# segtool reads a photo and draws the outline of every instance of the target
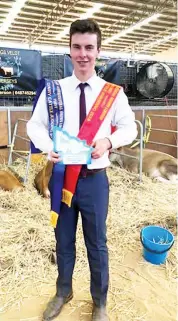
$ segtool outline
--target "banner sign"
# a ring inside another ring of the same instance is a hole
[[[29,50],[9,48],[4,48],[0,47],[0,96],[32,96],[36,95],[36,91],[38,84],[38,80],[42,79],[41,56],[41,52],[34,50]]]

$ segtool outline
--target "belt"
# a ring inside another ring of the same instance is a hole
[[[105,171],[105,168],[93,169],[88,169],[86,165],[83,165],[80,172],[79,177],[80,178],[87,178],[85,177],[90,176],[102,171]]]

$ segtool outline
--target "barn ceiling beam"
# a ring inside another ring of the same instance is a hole
[[[158,34],[155,37],[154,33],[151,37],[147,38],[147,42],[145,38],[143,41],[142,41],[136,44],[136,48],[139,50],[143,47],[149,43],[149,44],[154,43],[158,40],[161,39],[165,38],[164,37],[172,34],[175,33],[175,29],[173,28],[168,28],[170,29],[166,29],[166,34],[163,32],[156,33]],[[169,31],[169,35],[168,33]]]
[[[28,24],[33,26],[33,23],[40,20],[39,19],[38,17],[35,17],[29,14],[29,16],[19,17],[16,20],[13,24],[13,28],[14,28],[18,25],[24,25],[24,26]],[[60,21],[58,21],[54,27],[51,27],[51,29],[61,28],[63,28],[64,25],[70,23],[76,18],[77,18],[77,15],[72,16],[67,14],[65,17],[61,17]],[[162,17],[161,16],[161,21],[159,18],[159,25],[155,24],[157,25],[150,24],[149,29],[150,30],[151,30],[157,27],[158,29],[159,27],[160,26],[165,26],[170,24],[174,24],[177,25],[177,19],[173,19],[171,20],[164,17],[164,21]],[[105,32],[106,28],[110,25],[110,20],[104,21],[104,19],[100,18],[102,19],[95,18],[98,22],[99,23],[101,28],[103,28],[103,32],[107,35],[109,35],[110,34]],[[142,28],[136,31],[138,32],[142,32],[143,29],[148,29],[148,27],[144,26],[142,26]],[[122,18],[118,13],[118,19]]]
[[[84,14],[78,16],[78,19],[84,19],[93,17],[94,13],[100,10],[103,5],[101,4],[95,4],[95,5],[86,11],[85,12]],[[69,34],[70,24],[67,24],[69,25],[65,28],[59,33],[57,35],[55,38],[55,39],[59,40]]]
[[[158,39],[155,41],[145,45],[138,50],[137,52],[139,52],[139,53],[145,50],[146,49],[150,49],[154,47],[160,46],[164,43],[168,42],[173,39],[177,39],[178,35],[178,32],[176,32],[172,33],[172,34],[168,36],[162,37],[159,39]]]
[[[93,0],[82,0],[78,1],[66,0],[27,0],[12,22],[12,19],[8,19],[10,23],[8,29],[5,33],[0,33],[0,41],[17,41],[34,44],[42,44],[58,46],[68,46],[69,36],[63,32],[61,39],[56,39],[55,37],[70,26],[71,22],[80,18],[82,14],[86,13],[87,9],[92,8],[97,3],[102,3],[103,7],[99,11],[94,13],[93,16],[99,24],[102,31],[103,39],[110,38],[110,43],[102,45],[102,49],[118,51],[132,52],[133,45],[136,53],[140,50],[145,50],[141,52],[151,53],[174,47],[176,46],[176,39],[172,39],[164,38],[164,42],[159,42],[160,38],[168,36],[177,31],[177,19],[176,0]],[[0,0],[0,28],[7,17],[12,7],[18,0]],[[128,29],[134,25],[156,12],[162,15],[155,21],[150,22],[138,29]],[[115,34],[121,34],[119,37],[111,38]],[[122,29],[127,29],[124,33],[120,33]],[[148,42],[152,47],[148,48]],[[25,0],[20,1],[21,3]]]
[[[111,42],[113,40],[111,40],[114,34],[115,35],[119,37],[119,33],[125,31],[125,33],[128,26],[129,24],[129,27],[134,26],[135,22],[135,16],[138,16],[138,22],[151,16],[157,13],[161,14],[160,13],[165,10],[165,7],[169,2],[172,6],[172,0],[156,0],[158,1],[152,3],[152,7],[150,9],[150,4],[148,7],[148,4],[144,3],[140,4],[138,9],[133,11],[127,10],[129,11],[127,16],[122,19],[112,23],[112,19],[111,21],[111,25],[105,30],[109,33],[109,37],[104,39],[104,42],[107,43]],[[120,32],[117,32],[119,28]]]
[[[9,2],[5,1],[0,1],[2,8],[6,7],[7,8],[11,8],[14,1],[7,1]]]
[[[114,41],[115,40],[117,40],[122,37],[128,34],[128,33],[132,33],[133,31],[138,29],[143,26],[149,24],[149,22],[153,20],[157,20],[160,16],[159,12],[150,16],[145,19],[143,19],[136,23],[132,24],[128,27],[124,26],[126,27],[119,32],[120,33],[115,34],[112,36],[104,40],[104,44],[110,43]]]
[[[12,24],[16,17],[19,13],[27,0],[15,0],[17,1],[13,2],[12,6],[9,11],[5,19],[2,23],[0,27],[0,33],[6,33],[10,26]]]
[[[52,26],[53,26],[60,20],[61,16],[63,16],[77,4],[80,0],[71,0],[67,2],[62,0],[59,0],[57,4],[51,11],[49,14],[48,12],[36,27],[35,27],[29,35],[27,39],[26,37],[24,41],[25,42],[28,40],[31,44],[33,43],[40,38],[46,33],[49,31]]]
[[[136,42],[135,45],[135,52],[138,53],[147,48],[148,49],[146,46],[149,44],[151,46],[153,45],[157,47],[158,46],[158,42],[156,45],[156,41],[161,40],[162,38],[163,42],[164,42],[163,38],[174,33],[175,33],[175,29],[171,27],[171,28],[166,29],[166,36],[164,32],[160,32],[155,35],[156,34],[151,35],[148,39],[148,37],[145,39],[139,42]],[[131,51],[131,47],[127,46],[124,49],[125,52],[127,52]],[[169,41],[168,39],[167,41]]]
[[[172,1],[172,0],[166,2],[166,0],[149,0],[151,1],[143,0],[136,0],[138,1],[133,0],[129,1],[130,0],[128,0],[120,1],[120,3],[121,7],[122,5],[126,7],[128,10],[128,8],[132,8],[135,10],[136,10],[138,5],[140,7],[144,6],[148,6],[146,7],[151,10],[156,8],[160,9],[163,5],[165,9],[169,9],[170,5],[172,6],[170,7],[176,8],[176,0]],[[101,2],[107,7],[118,9],[118,0],[98,0],[94,0],[95,3]]]

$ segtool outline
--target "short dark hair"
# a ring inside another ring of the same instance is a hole
[[[71,46],[71,41],[72,35],[76,34],[77,33],[87,33],[96,34],[97,36],[97,48],[98,50],[101,46],[101,41],[102,35],[101,37],[101,32],[100,28],[98,24],[94,19],[88,18],[89,19],[78,20],[74,21],[71,25],[70,30],[70,48]]]

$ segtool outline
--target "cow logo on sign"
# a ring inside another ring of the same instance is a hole
[[[1,57],[0,58],[0,77],[12,78],[16,78],[21,76],[22,72],[20,69],[21,65],[21,57],[15,56],[10,58],[5,56],[3,61]]]

